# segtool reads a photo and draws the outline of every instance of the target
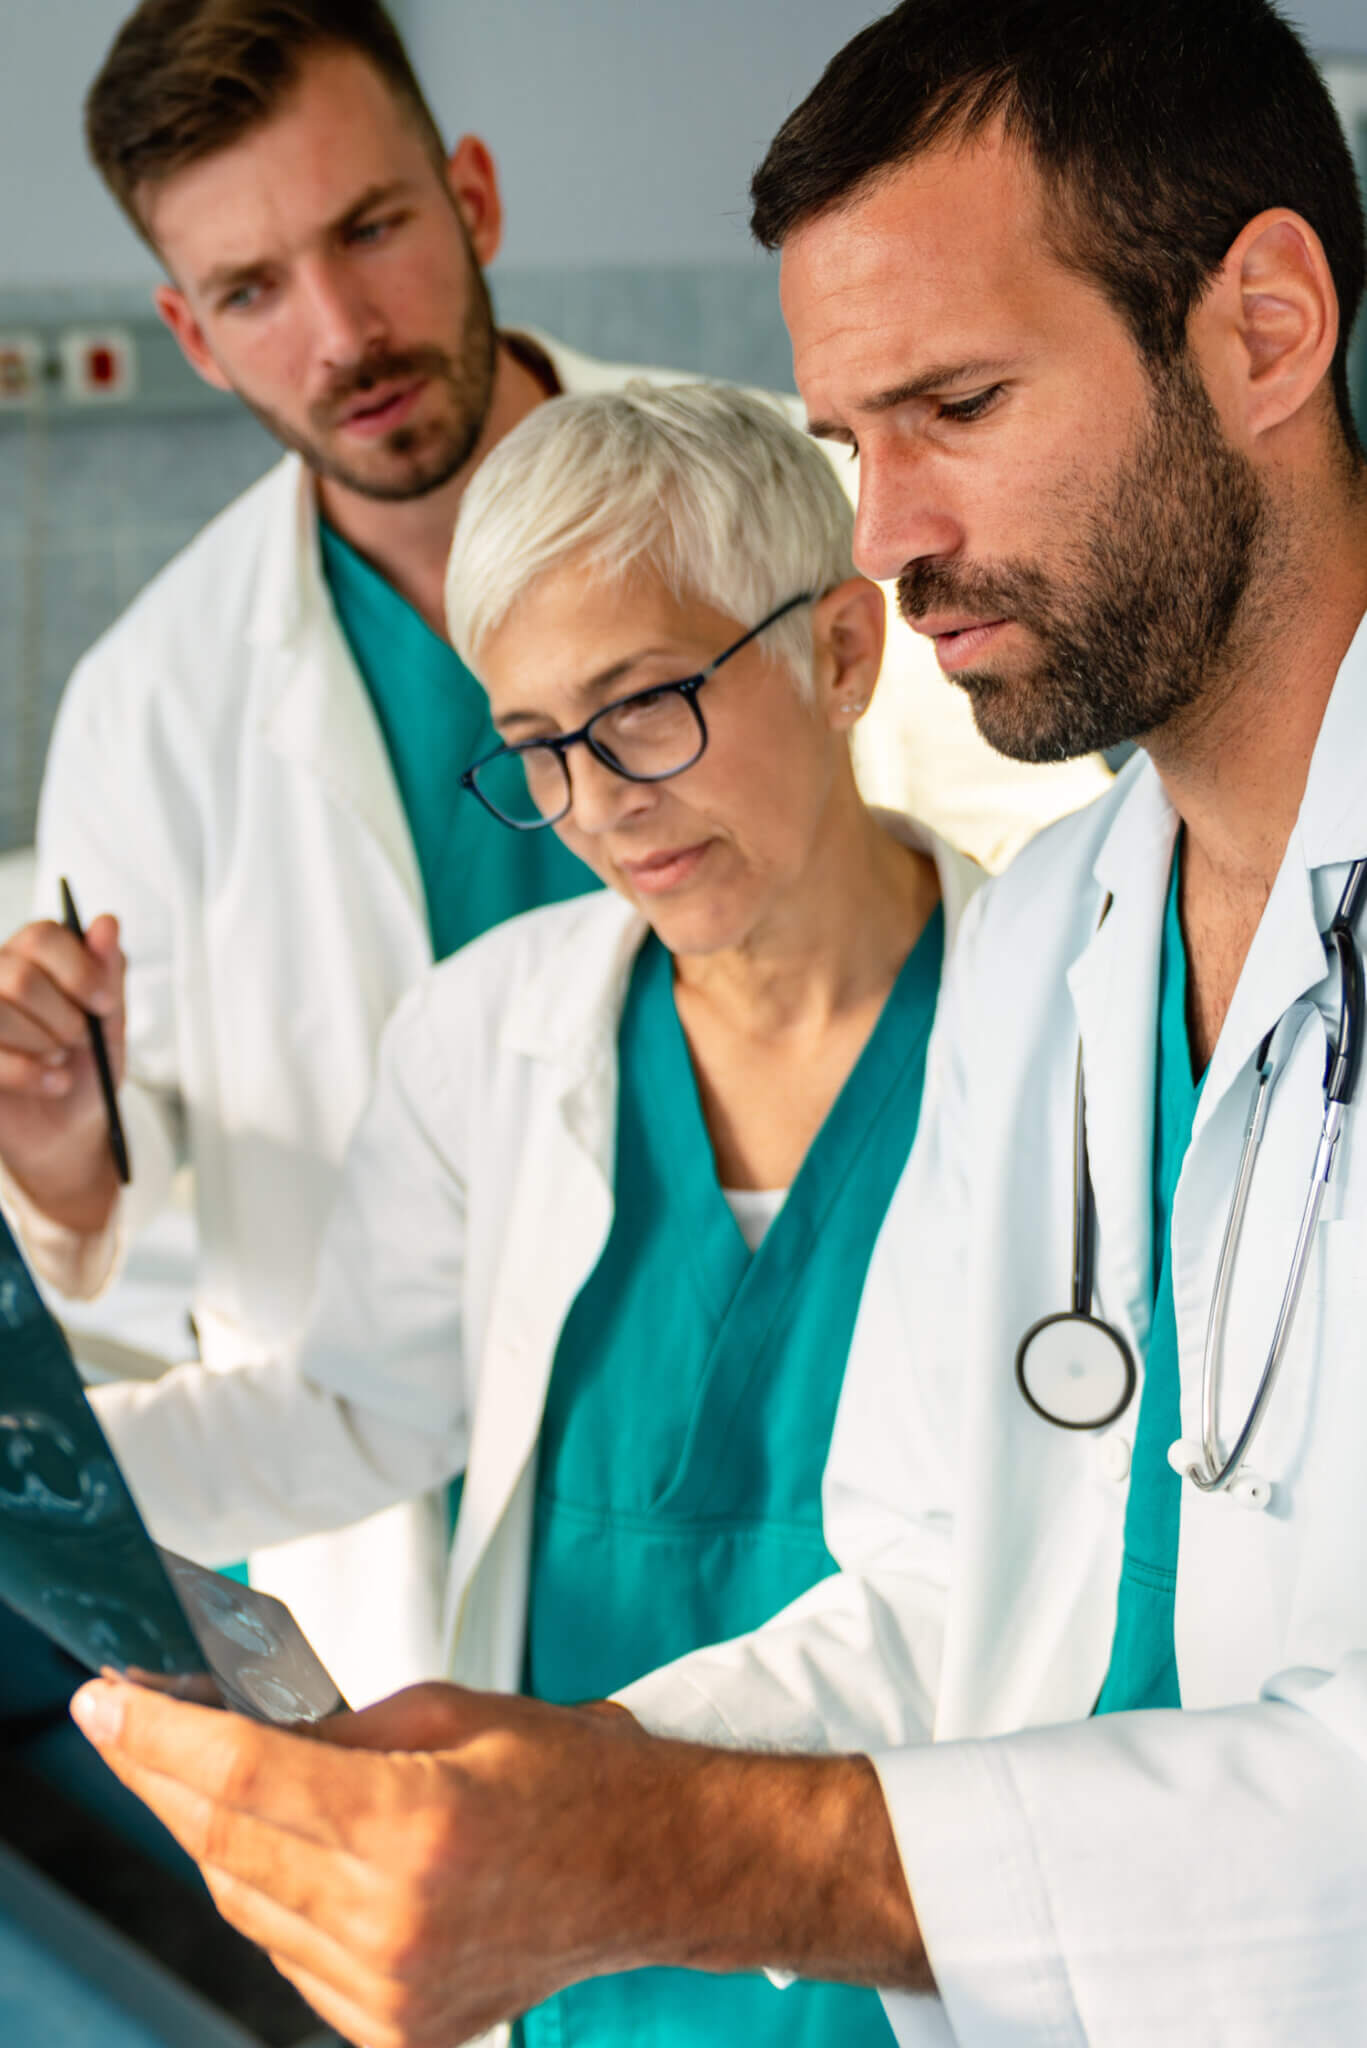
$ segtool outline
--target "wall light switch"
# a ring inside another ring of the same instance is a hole
[[[137,382],[137,353],[134,338],[126,328],[70,329],[62,334],[59,345],[64,395],[71,402],[81,404],[122,403],[133,397]]]

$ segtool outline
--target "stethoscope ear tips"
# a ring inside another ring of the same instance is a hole
[[[1220,1489],[1200,1486],[1200,1478],[1207,1470],[1203,1445],[1193,1440],[1181,1439],[1170,1446],[1167,1456],[1169,1467],[1183,1479],[1190,1479],[1201,1492],[1218,1491],[1218,1495],[1235,1505],[1251,1511],[1264,1511],[1271,1503],[1273,1488],[1267,1479],[1250,1470],[1241,1469]]]

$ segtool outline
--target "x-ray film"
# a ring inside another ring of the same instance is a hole
[[[110,1668],[163,1689],[229,1706],[256,1719],[288,1724],[318,1720],[346,1704],[284,1605],[154,1545],[89,1401],[60,1327],[43,1302],[4,1219],[0,1215],[0,1597],[91,1670]]]

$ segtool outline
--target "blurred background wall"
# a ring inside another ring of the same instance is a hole
[[[396,0],[394,12],[443,126],[483,134],[501,165],[508,216],[506,244],[491,276],[501,318],[542,327],[593,353],[785,386],[792,381],[772,262],[751,250],[746,229],[748,176],[776,128],[842,42],[882,8],[873,0],[550,0]],[[26,844],[50,722],[71,664],[150,576],[216,511],[269,464],[274,448],[248,415],[195,383],[148,317],[156,268],[86,165],[80,138],[81,98],[126,10],[129,0],[0,0],[6,49],[0,92],[0,338],[116,328],[131,334],[138,357],[138,393],[127,403],[73,405],[50,393],[36,406],[0,406],[0,849]],[[1367,166],[1367,7],[1362,0],[1302,0],[1297,12],[1318,54],[1363,60],[1332,72]],[[1367,384],[1367,336],[1359,336],[1359,373]]]

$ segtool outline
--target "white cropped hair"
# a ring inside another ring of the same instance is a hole
[[[642,568],[653,571],[678,600],[698,599],[735,620],[742,631],[800,592],[823,593],[852,575],[853,511],[826,454],[763,399],[731,387],[701,382],[662,387],[635,380],[619,391],[553,399],[539,406],[500,442],[479,468],[464,496],[444,586],[449,634],[462,659],[478,674],[479,649],[531,584],[572,560],[610,584]],[[776,624],[763,643],[807,691],[811,687],[812,638],[810,609],[804,606]]]

